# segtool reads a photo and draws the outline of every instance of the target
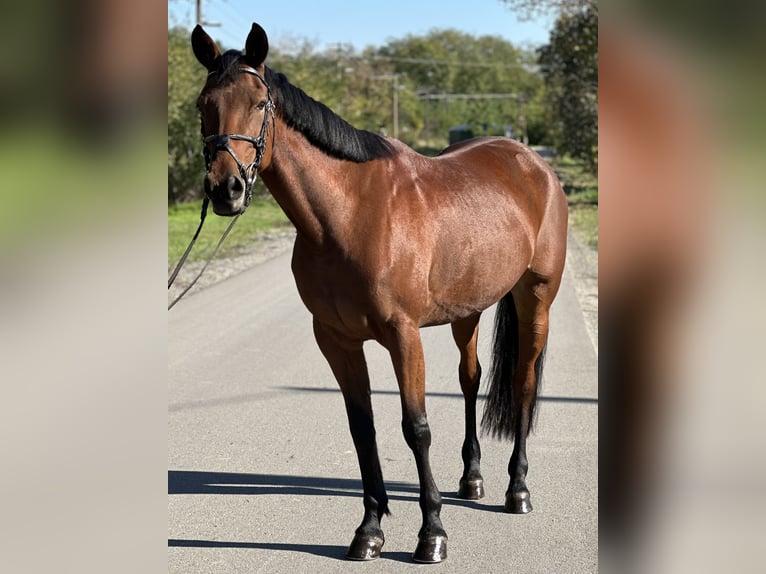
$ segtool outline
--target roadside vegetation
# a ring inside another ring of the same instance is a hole
[[[570,227],[579,239],[592,248],[598,249],[598,184],[597,177],[586,168],[582,161],[573,160],[570,156],[553,159],[552,164],[563,186],[569,205],[569,221]]]
[[[235,225],[219,251],[217,257],[231,256],[253,245],[261,234],[291,228],[290,223],[274,199],[270,195],[253,197],[251,204]],[[168,213],[168,265],[171,269],[182,256],[199,224],[202,200],[193,201],[169,206]],[[187,261],[205,260],[212,251],[232,218],[216,216],[210,207],[202,231]]]

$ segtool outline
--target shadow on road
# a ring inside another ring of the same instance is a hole
[[[225,541],[182,539],[168,539],[168,547],[218,548],[250,549],[271,550],[303,553],[341,560],[345,560],[345,554],[346,548],[341,546],[306,544],[274,543],[245,542],[237,541]]]
[[[597,404],[599,398],[591,397],[576,397],[550,396],[542,395],[537,398],[538,401],[547,402],[570,403]],[[298,392],[321,392],[340,393],[340,388],[314,387],[286,386],[282,386],[281,389]],[[426,391],[426,397],[448,398],[463,399],[463,395],[459,393],[432,392]],[[378,390],[372,389],[371,395],[399,395],[399,390]],[[478,399],[487,399],[487,394],[478,394]]]
[[[329,496],[362,498],[362,485],[359,479],[296,476],[176,470],[169,470],[168,475],[168,494],[235,495],[259,496],[263,495],[318,496],[325,497]],[[387,480],[386,485],[390,500],[395,500],[418,503],[419,495],[419,487],[415,484]],[[443,505],[460,506],[490,512],[503,512],[502,505],[484,505],[479,501],[470,501],[457,498],[457,492],[442,492]]]
[[[195,400],[171,404],[167,407],[169,413],[180,412],[197,408],[207,408],[258,401],[268,395],[272,391],[262,391],[264,392],[235,395],[202,400]],[[593,404],[598,404],[598,398],[553,396],[540,395],[537,400],[544,402]],[[288,386],[272,387],[272,389],[287,390],[292,392],[307,393],[340,393],[340,388]],[[427,392],[427,397],[449,398],[462,400],[464,396],[460,393],[432,392]],[[372,390],[372,395],[399,395],[398,390]],[[487,394],[479,394],[478,399],[487,399]]]
[[[348,561],[345,557],[346,547],[333,545],[274,543],[202,540],[188,539],[168,539],[168,547],[193,548],[222,548],[268,550],[304,553],[344,561]],[[388,552],[384,550],[381,554],[381,558],[395,561],[408,563],[412,562],[411,554],[404,552]]]

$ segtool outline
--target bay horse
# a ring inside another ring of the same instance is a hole
[[[430,432],[425,405],[425,366],[419,328],[449,323],[460,354],[458,376],[465,402],[465,437],[462,449],[463,470],[458,493],[465,500],[484,497],[476,412],[481,370],[476,351],[480,313],[497,302],[489,396],[483,414],[482,427],[496,438],[515,439],[508,468],[510,479],[503,508],[509,513],[526,513],[532,510],[527,481],[526,441],[533,422],[549,326],[549,309],[559,287],[565,261],[568,206],[556,175],[541,157],[523,145],[507,138],[481,138],[455,144],[434,158],[422,156],[399,141],[355,128],[264,64],[269,49],[266,32],[254,22],[243,51],[223,52],[199,25],[191,33],[193,52],[209,74],[198,100],[207,169],[204,190],[218,216],[242,214],[249,202],[257,173],[297,230],[292,259],[292,270],[301,299],[313,317],[313,334],[341,389],[362,476],[364,516],[347,551],[348,559],[367,560],[379,557],[385,540],[380,519],[390,511],[376,444],[369,376],[362,343],[377,340],[390,354],[400,392],[403,436],[414,455],[419,479],[422,523],[413,557],[416,562],[433,563],[446,559],[447,537],[440,518],[441,498],[429,463]]]

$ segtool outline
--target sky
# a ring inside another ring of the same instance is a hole
[[[226,48],[242,48],[253,21],[258,22],[268,33],[270,44],[277,46],[283,45],[293,39],[308,39],[319,50],[342,43],[351,44],[359,50],[370,45],[381,46],[391,39],[404,37],[409,34],[424,35],[432,29],[453,28],[475,36],[486,35],[500,36],[519,47],[534,47],[547,43],[553,20],[552,16],[520,23],[507,5],[499,0],[275,0],[268,2],[256,2],[252,0],[203,0],[203,20],[209,22],[219,22],[221,26],[204,26],[207,32]],[[195,23],[195,2],[191,0],[169,0],[168,22],[170,27],[180,25],[191,29]]]

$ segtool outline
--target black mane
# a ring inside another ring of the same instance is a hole
[[[364,162],[393,155],[393,149],[390,143],[380,135],[369,131],[356,129],[326,106],[310,97],[299,88],[289,83],[288,79],[282,74],[266,68],[266,79],[270,86],[276,106],[277,113],[289,126],[303,134],[310,143],[333,157],[358,162]]]
[[[303,134],[309,142],[331,156],[355,162],[364,162],[393,155],[393,149],[390,143],[380,135],[369,131],[356,129],[322,103],[318,102],[290,83],[285,75],[274,71],[267,67],[265,71],[265,78],[270,87],[276,107],[276,113],[292,128]],[[239,68],[241,64],[251,65],[241,51],[229,50],[220,55],[215,71],[210,74],[219,85],[231,82],[239,75]]]

